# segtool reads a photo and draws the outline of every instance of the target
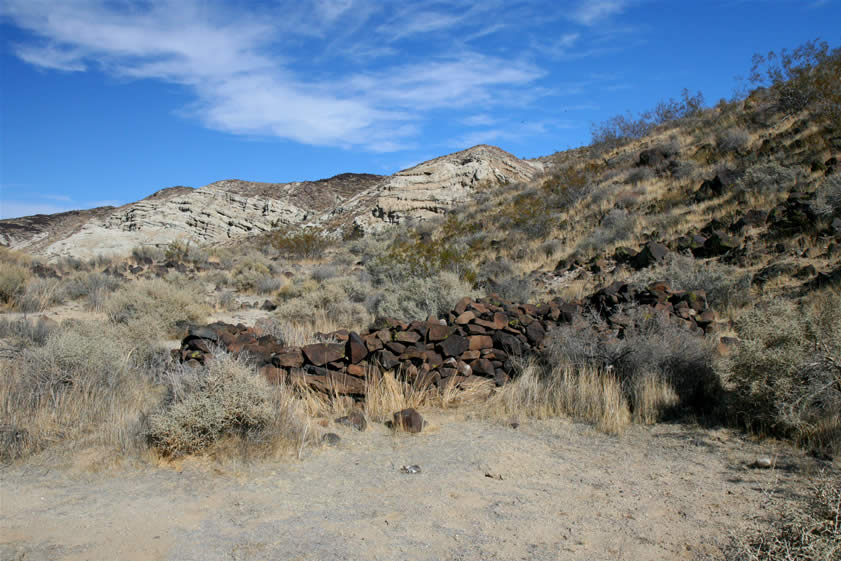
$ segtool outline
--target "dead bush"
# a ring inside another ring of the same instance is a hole
[[[817,215],[827,218],[835,216],[841,217],[841,174],[834,174],[824,180],[815,193],[815,198],[812,204],[813,209]]]
[[[718,134],[716,138],[716,144],[720,152],[725,154],[744,151],[748,146],[750,142],[750,135],[748,131],[738,128],[730,128]]]
[[[793,438],[806,446],[833,451],[841,450],[841,310],[838,292],[828,291],[800,304],[779,298],[763,302],[747,312],[737,322],[736,329],[741,341],[726,365],[728,378],[737,399],[737,419],[750,430]]]
[[[841,557],[841,484],[833,474],[824,472],[814,479],[809,495],[796,501],[782,500],[772,495],[769,500],[770,506],[775,508],[777,515],[769,527],[744,534],[734,535],[725,550],[725,561],[831,561]]]

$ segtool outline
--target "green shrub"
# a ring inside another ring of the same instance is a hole
[[[320,233],[313,230],[304,230],[296,231],[289,229],[279,229],[268,234],[268,242],[271,247],[288,257],[302,259],[313,259],[319,256],[330,246],[332,242]]]
[[[796,303],[779,298],[763,302],[743,315],[735,326],[741,342],[736,348],[728,362],[729,379],[738,401],[738,420],[752,430],[794,438],[811,446],[841,450],[841,310],[838,293],[828,292],[817,296],[813,302]]]
[[[252,366],[229,355],[220,353],[214,356],[205,369],[197,370],[185,368],[172,372],[169,378],[169,399],[164,409],[150,416],[147,436],[149,443],[164,456],[174,457],[203,451],[224,437],[230,435],[248,438],[253,438],[269,427],[275,417],[272,402],[271,388],[266,380],[256,372]]]
[[[233,284],[238,291],[252,291],[257,289],[258,285],[265,282],[266,279],[272,276],[271,264],[261,259],[253,259],[249,258],[238,264],[232,271],[232,278]]]

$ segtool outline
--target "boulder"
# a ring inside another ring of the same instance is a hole
[[[364,415],[361,411],[355,410],[348,415],[340,417],[334,420],[338,424],[350,427],[358,431],[364,431],[367,427],[367,422]]]
[[[469,349],[469,342],[467,338],[459,335],[453,334],[443,341],[439,342],[436,346],[436,350],[441,353],[444,357],[457,357]]]
[[[312,364],[318,366],[322,366],[328,363],[342,359],[345,355],[345,345],[338,343],[319,343],[307,345],[302,347],[302,351],[308,361]]]
[[[663,261],[670,251],[665,245],[651,241],[646,244],[635,258],[633,263],[636,268],[641,269]]]
[[[394,429],[412,433],[417,433],[421,432],[424,426],[424,418],[413,408],[407,408],[393,414],[393,425]]]
[[[275,367],[295,368],[302,367],[304,360],[303,354],[300,348],[291,348],[281,353],[275,353],[271,358],[271,362]]]
[[[350,331],[346,345],[345,354],[349,359],[351,364],[357,364],[366,358],[369,352],[366,343],[359,334]]]

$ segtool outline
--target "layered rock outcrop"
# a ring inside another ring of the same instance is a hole
[[[163,246],[174,241],[197,243],[220,242],[285,226],[302,227],[315,226],[330,235],[338,236],[352,229],[365,233],[376,232],[410,218],[426,219],[468,200],[475,189],[488,185],[529,180],[543,168],[541,163],[523,161],[496,147],[481,145],[470,149],[429,161],[391,176],[364,174],[344,174],[318,181],[283,183],[261,183],[232,180],[221,181],[196,189],[181,187],[165,189],[140,201],[114,209],[68,213],[64,218],[47,216],[0,221],[0,243],[50,257],[70,256],[84,258],[105,254],[126,254],[134,247],[146,245]]]

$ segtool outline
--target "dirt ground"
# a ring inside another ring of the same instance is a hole
[[[769,497],[787,498],[803,492],[821,467],[839,474],[839,464],[823,464],[779,443],[754,443],[733,432],[670,424],[631,428],[618,438],[601,434],[586,425],[563,420],[523,421],[518,428],[470,417],[468,412],[428,411],[429,428],[419,435],[395,434],[376,423],[360,434],[340,425],[328,427],[342,437],[337,446],[304,450],[301,459],[224,463],[193,460],[174,466],[135,465],[101,469],[93,458],[77,457],[72,465],[53,466],[41,460],[7,468],[0,473],[0,558],[7,560],[242,561],[259,560],[660,560],[697,559],[716,552],[729,535],[774,515],[767,505]],[[754,469],[749,465],[763,453],[776,458],[775,470]],[[421,473],[404,474],[402,465],[420,465]]]

